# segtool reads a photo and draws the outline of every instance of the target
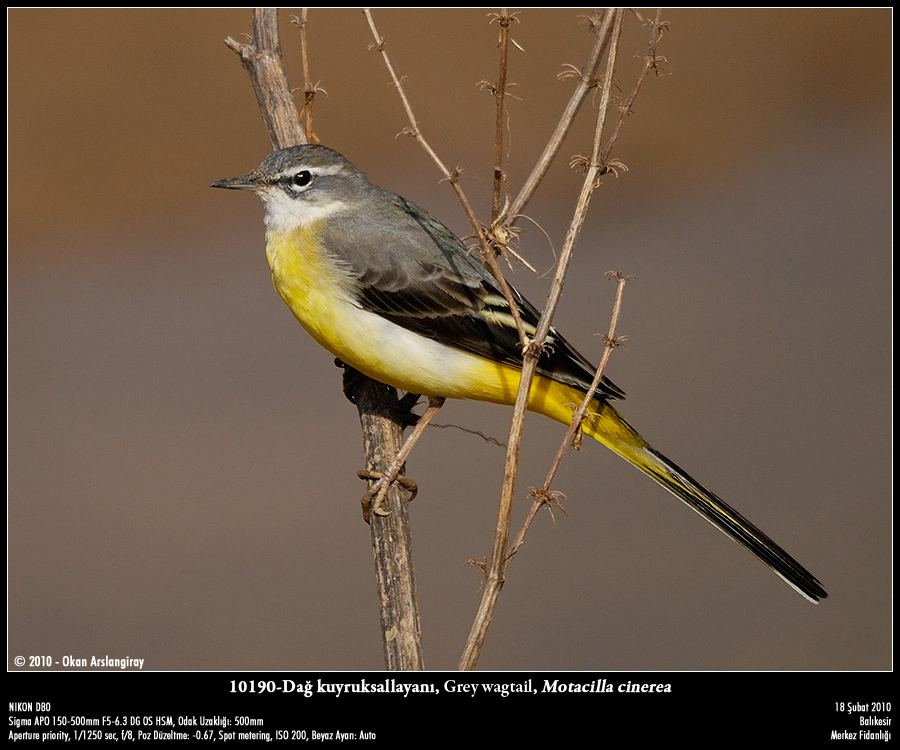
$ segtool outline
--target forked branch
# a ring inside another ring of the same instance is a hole
[[[511,312],[523,348],[528,345],[529,340],[524,328],[512,290],[505,278],[492,249],[485,236],[482,223],[478,221],[474,211],[460,184],[459,178],[460,170],[449,170],[424,137],[407,96],[401,80],[390,61],[384,40],[377,31],[370,9],[364,11],[375,41],[374,48],[380,52],[394,84],[398,91],[411,127],[403,131],[416,139],[430,156],[444,177],[452,186],[473,228],[481,248],[482,260],[498,282]]]
[[[473,670],[479,659],[509,562],[508,545],[519,450],[532,379],[559,300],[577,239],[583,226],[591,196],[598,185],[600,168],[598,160],[607,103],[610,95],[624,13],[621,9],[616,9],[613,16],[611,38],[594,142],[592,157],[558,263],[548,300],[537,327],[532,346],[526,349],[508,444],[507,459],[491,562],[482,598],[459,665],[460,670]]]
[[[238,54],[250,77],[262,116],[266,125],[272,145],[275,150],[308,142],[300,122],[283,67],[276,8],[256,8],[253,12],[252,35],[250,43],[242,44],[229,37],[225,41],[226,45]]]

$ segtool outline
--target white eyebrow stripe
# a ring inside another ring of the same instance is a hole
[[[322,176],[328,176],[336,174],[342,170],[342,165],[317,166],[313,166],[301,165],[298,167],[285,172],[284,175],[295,175],[304,171],[308,171],[315,175]]]

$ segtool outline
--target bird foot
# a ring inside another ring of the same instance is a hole
[[[407,476],[399,475],[399,471],[383,473],[365,470],[361,470],[356,473],[362,480],[376,480],[362,498],[361,502],[363,518],[366,523],[370,523],[372,513],[381,516],[386,516],[390,514],[390,510],[385,507],[384,499],[388,488],[395,482],[411,494],[406,502],[411,502],[415,497],[418,490],[417,483]]]

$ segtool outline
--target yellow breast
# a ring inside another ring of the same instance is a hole
[[[285,232],[267,231],[267,256],[275,288],[299,321],[318,343],[341,358],[347,353],[342,332],[345,325],[346,309],[351,303],[349,294],[350,278],[321,250],[320,235],[317,224]]]

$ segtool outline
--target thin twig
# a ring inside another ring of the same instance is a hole
[[[510,14],[506,8],[502,8],[499,14],[493,16],[500,26],[499,40],[498,44],[500,51],[499,71],[497,84],[491,88],[496,104],[495,133],[495,145],[491,218],[492,223],[497,219],[500,213],[501,198],[506,181],[503,166],[503,147],[505,123],[505,108],[508,66],[509,38],[509,30],[511,23],[518,21],[514,14]]]
[[[513,292],[505,278],[493,252],[484,234],[482,224],[478,220],[459,182],[459,170],[449,170],[424,137],[400,79],[396,73],[387,53],[384,39],[380,36],[374,23],[370,9],[366,8],[364,12],[375,40],[374,48],[380,52],[394,84],[397,89],[411,126],[403,132],[415,138],[430,156],[447,181],[451,184],[474,230],[481,248],[482,260],[498,282],[511,312],[523,348],[528,346],[530,340],[525,331]]]
[[[572,221],[568,230],[547,304],[538,324],[532,345],[525,350],[521,377],[511,427],[495,539],[490,568],[480,605],[459,665],[461,670],[475,669],[505,576],[508,560],[507,552],[519,448],[530,393],[531,381],[557,306],[575,245],[584,222],[592,193],[597,186],[600,167],[597,161],[600,148],[600,136],[595,135],[592,163],[585,178]],[[605,107],[611,88],[624,12],[620,8],[615,12],[602,99],[598,119],[597,132],[601,133],[605,119]]]
[[[609,166],[607,160],[618,138],[625,120],[631,111],[632,106],[644,81],[651,72],[659,73],[659,65],[667,60],[656,54],[656,48],[659,40],[668,27],[666,23],[660,21],[662,9],[658,9],[654,20],[650,23],[651,29],[649,46],[648,51],[644,58],[644,65],[632,91],[619,108],[619,115],[613,131],[599,157],[601,163]]]
[[[507,224],[511,225],[515,223],[534,193],[556,156],[583,102],[595,84],[595,76],[611,33],[613,16],[613,9],[605,9],[601,20],[591,19],[597,34],[588,59],[580,74],[577,86],[563,112],[558,123],[543,152],[519,193],[509,206],[505,215]]]
[[[309,67],[308,52],[308,38],[307,34],[308,24],[308,8],[302,8],[299,17],[293,17],[292,22],[299,28],[301,57],[303,77],[303,91],[304,99],[300,114],[304,131],[307,137],[307,142],[318,143],[319,139],[315,136],[312,123],[313,117],[313,106],[318,87],[312,84]]]
[[[572,420],[562,441],[542,487],[533,492],[534,502],[508,554],[508,560],[511,560],[523,543],[526,534],[539,509],[553,500],[554,496],[550,488],[567,450],[573,442],[602,379],[612,350],[622,342],[622,338],[615,335],[621,310],[622,299],[627,278],[618,272],[610,272],[609,275],[617,280],[617,288],[608,332],[605,338],[604,352],[591,384],[581,403],[574,413]]]
[[[602,136],[612,90],[612,81],[624,14],[622,10],[608,11],[600,18],[594,18],[597,37],[588,62],[580,76],[580,81],[546,149],[525,186],[506,214],[506,228],[512,225],[547,171],[586,95],[596,85],[595,76],[603,50],[609,49],[608,59],[591,156],[583,160],[586,173],[583,186],[566,239],[548,301],[533,340],[523,330],[512,295],[489,248],[486,236],[459,184],[459,172],[447,168],[424,138],[402,84],[391,63],[370,12],[367,8],[365,13],[375,41],[400,96],[410,124],[404,132],[418,140],[456,192],[480,243],[485,264],[492,272],[503,290],[515,318],[523,348],[523,365],[510,431],[493,553],[490,566],[485,565],[487,578],[484,594],[460,663],[460,669],[472,669],[477,663],[509,562],[508,546],[519,449],[530,392],[531,382],[560,296],[574,248],[584,222],[592,193],[599,184],[600,176],[610,169],[605,160],[609,150],[601,150]],[[493,217],[497,216],[503,182],[502,150],[503,106],[507,66],[506,43],[508,36],[501,29],[501,76],[494,93],[498,98],[497,130],[499,134],[495,140]],[[609,355],[605,352],[600,368],[604,367]],[[614,138],[624,115],[621,111]],[[498,225],[505,219],[501,216],[491,226]],[[626,103],[625,113],[633,100],[632,96]]]
[[[599,183],[599,177],[605,167],[600,158],[603,129],[605,125],[607,111],[613,85],[613,78],[618,51],[618,45],[625,11],[620,9],[615,11],[614,23],[609,48],[608,60],[602,87],[591,157],[574,213],[562,248],[545,310],[537,327],[535,336],[536,340],[543,341],[549,331],[552,319],[562,294],[564,283],[579,236],[585,222],[592,195]]]
[[[551,493],[550,488],[566,451],[571,444],[592,400],[606,367],[607,362],[613,348],[623,340],[615,335],[626,278],[620,274],[610,273],[617,279],[618,283],[609,332],[605,338],[606,343],[603,356],[590,389],[576,411],[549,471],[543,486],[533,492],[535,498],[521,529],[509,553],[510,559],[516,554],[536,514],[541,507],[554,499],[554,493]],[[667,25],[660,21],[661,10],[657,10],[656,17],[650,24],[651,28],[648,52],[645,58],[645,64],[631,93],[619,109],[619,116],[612,134],[604,146],[598,150],[598,138],[602,132],[602,124],[598,122],[598,127],[595,132],[595,155],[592,160],[601,169],[611,169],[607,161],[627,116],[644,80],[650,72],[658,70],[658,65],[665,59],[656,55],[656,46],[661,36],[667,29]],[[600,107],[602,112],[608,102],[603,102]]]

